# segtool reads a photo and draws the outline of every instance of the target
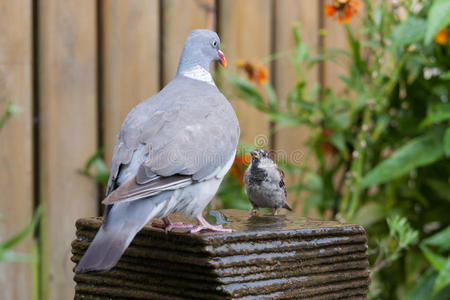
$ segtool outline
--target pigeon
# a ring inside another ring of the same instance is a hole
[[[135,106],[129,113],[123,123],[113,153],[111,170],[105,198],[102,203],[106,205],[103,223],[89,247],[75,268],[75,273],[105,272],[114,267],[137,233],[153,218],[163,219],[163,223],[155,223],[152,225],[169,231],[176,228],[189,228],[192,233],[208,230],[216,232],[231,232],[231,229],[224,228],[220,225],[211,225],[202,217],[202,211],[215,195],[222,180],[234,161],[240,130],[236,114],[229,102],[217,88],[209,71],[210,64],[217,61],[225,67],[227,61],[220,47],[220,39],[214,31],[199,29],[191,32],[185,42],[180,58],[176,76],[159,93]],[[198,226],[171,221],[167,216],[172,213],[181,213],[197,219]]]
[[[284,178],[284,173],[265,150],[261,149],[256,149],[250,152],[251,156],[251,162],[244,175],[245,191],[252,206],[249,212],[251,214],[257,213],[258,208],[271,208],[274,216],[278,214],[281,208],[285,208],[292,212],[292,209],[286,201],[287,193]]]

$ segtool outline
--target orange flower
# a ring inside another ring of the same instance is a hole
[[[244,186],[244,182],[243,179],[246,168],[250,161],[250,155],[247,153],[243,155],[236,155],[235,158],[234,162],[231,168],[230,169],[230,174],[234,177],[240,181],[241,186]]]
[[[324,10],[325,15],[329,17],[331,17],[336,11],[336,9],[334,5],[325,5]]]
[[[446,27],[442,29],[435,35],[434,40],[436,43],[446,46],[449,40],[449,31],[447,27]]]
[[[333,130],[328,128],[325,128],[322,133],[322,140],[319,145],[320,147],[320,152],[325,155],[333,154],[335,152],[335,148],[331,143],[329,140],[332,134],[333,134]]]
[[[261,84],[268,82],[268,72],[267,68],[261,65],[257,65],[247,61],[248,62],[241,61],[237,61],[237,63],[236,63],[238,67],[243,69],[247,73],[248,79]]]
[[[268,79],[268,69],[263,66],[259,66],[256,71],[255,74],[256,81],[260,83],[267,83]]]
[[[358,1],[354,0],[333,0],[333,4],[324,6],[324,12],[326,16],[330,17],[337,13],[337,15],[338,23],[342,23],[349,22],[351,19],[357,12],[360,5]]]

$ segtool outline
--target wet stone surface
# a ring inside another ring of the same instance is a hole
[[[211,211],[206,217],[212,223],[234,229],[233,233],[222,234],[205,232],[198,234],[191,234],[182,230],[166,233],[162,230],[153,228],[148,225],[139,233],[116,267],[107,273],[75,275],[76,287],[75,299],[289,299],[367,299],[369,281],[367,253],[367,239],[364,229],[358,225],[351,225],[328,221],[321,221],[289,215],[272,216],[268,215],[249,216],[247,211],[235,210]],[[72,260],[77,263],[93,238],[101,223],[101,218],[87,218],[77,220],[76,238],[72,243]],[[190,223],[188,219],[176,216],[172,220]]]

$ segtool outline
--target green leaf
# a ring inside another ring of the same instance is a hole
[[[316,98],[319,94],[321,86],[319,86],[321,85],[317,83],[309,90],[308,94],[308,98],[312,100],[316,99]]]
[[[376,223],[384,219],[385,218],[381,204],[374,202],[368,202],[368,203],[360,207],[357,212],[353,220],[354,223],[359,224],[366,228],[367,227]]]
[[[444,199],[448,201],[450,201],[450,186],[446,180],[447,180],[445,177],[443,181],[442,181],[435,179],[429,179],[429,178],[425,180],[425,181],[430,188],[439,196]]]
[[[339,131],[333,131],[332,135],[329,138],[330,142],[342,153],[345,155],[347,150],[346,146],[345,139],[343,132]]]
[[[318,174],[311,172],[307,174],[306,179],[306,187],[311,191],[321,191],[323,188],[323,181],[321,177]]]
[[[420,247],[425,257],[428,261],[436,270],[440,271],[444,266],[446,262],[446,258],[441,255],[438,254],[431,250],[426,246],[423,244],[421,244]]]
[[[292,27],[292,33],[294,37],[295,45],[299,45],[301,43],[301,39],[300,28],[301,24],[299,22],[295,22]]]
[[[450,226],[448,226],[448,227],[443,230],[442,230],[430,237],[422,241],[422,244],[429,246],[434,246],[439,247],[440,250],[450,250]]]
[[[239,143],[237,150],[237,155],[244,155],[249,153],[253,150],[255,146],[254,144],[246,143]]]
[[[322,201],[322,197],[321,194],[317,193],[311,193],[306,197],[303,210],[303,214],[306,215],[311,211],[311,209],[318,207]]]
[[[354,37],[351,30],[350,30],[349,26],[345,26],[346,33],[347,39],[348,42],[351,50],[351,54],[353,58],[354,63],[357,68],[359,74],[362,74],[366,72],[367,68],[367,67],[364,61],[362,60],[360,50],[360,44],[359,40]]]
[[[419,41],[424,38],[425,34],[426,26],[426,20],[410,16],[406,21],[399,24],[394,30],[392,34],[391,39],[394,45],[398,47],[402,47]]]
[[[12,250],[4,249],[0,249],[0,262],[30,262],[32,261],[32,257],[30,254],[17,252]]]
[[[95,177],[97,180],[99,182],[103,184],[107,184],[109,177],[109,171],[105,164],[103,159],[101,158],[99,158],[95,160],[95,167],[96,173]]]
[[[410,54],[406,59],[405,66],[407,73],[407,79],[408,83],[413,83],[419,76],[419,75],[423,74],[423,65],[426,64],[426,60],[425,62],[423,55],[418,55]]]
[[[401,147],[392,155],[366,174],[362,182],[362,187],[365,188],[372,185],[381,184],[400,177],[406,174],[415,168],[430,164],[438,160],[443,157],[443,147],[440,138],[440,134],[436,131],[432,131],[424,135],[416,138],[410,141]]]
[[[7,108],[6,112],[9,116],[13,116],[17,115],[20,111],[19,107],[14,102],[10,101],[7,106]]]
[[[437,103],[439,104],[429,105],[427,116],[421,123],[419,126],[424,127],[435,124],[445,121],[450,120],[450,103]]]
[[[299,125],[305,123],[299,117],[287,112],[277,112],[275,113],[269,114],[269,120],[274,121],[278,123],[283,126],[294,126]]]
[[[266,91],[268,97],[271,110],[272,111],[273,111],[277,108],[278,104],[276,93],[272,85],[267,83],[268,84],[264,84],[264,87]]]
[[[408,293],[407,300],[427,300],[431,299],[431,295],[433,287],[434,284],[437,276],[437,272],[431,268],[429,268],[425,273],[419,280],[412,290]]]
[[[7,106],[6,110],[2,116],[0,116],[0,129],[3,127],[6,122],[10,117],[18,114],[19,113],[19,109],[17,105],[14,102],[10,101]]]
[[[247,210],[251,208],[251,206],[246,196],[243,188],[240,183],[236,178],[229,174],[227,174],[219,188],[217,195],[218,200],[221,204],[222,208],[225,208],[243,209]]]
[[[334,58],[333,56],[329,55],[317,55],[315,56],[309,57],[307,61],[308,61],[308,67],[310,68],[312,67],[319,62],[328,60],[332,61]]]
[[[247,80],[233,74],[229,73],[228,72],[227,76],[231,84],[237,93],[239,97],[243,98],[246,101],[251,105],[257,109],[263,111],[267,110],[267,105],[263,98],[253,85]]]
[[[450,80],[450,71],[448,71],[446,72],[441,74],[440,77],[441,79],[446,80]]]
[[[450,257],[448,257],[445,266],[440,271],[438,276],[435,282],[433,289],[433,295],[434,295],[440,291],[442,289],[449,284],[450,284]]]
[[[102,155],[103,150],[99,149],[96,153],[89,158],[85,165],[84,169],[80,171],[82,174],[94,179],[98,182],[102,184],[107,184],[109,177],[109,171],[104,162]],[[92,166],[95,167],[93,171],[91,170]]]
[[[450,127],[448,127],[445,132],[444,134],[444,138],[443,142],[444,146],[444,152],[447,157],[450,157]]]
[[[304,44],[300,44],[300,45],[296,47],[296,54],[295,59],[297,63],[300,63],[307,60],[309,57],[309,47]]]
[[[40,218],[42,213],[42,209],[40,205],[36,210],[32,219],[30,223],[24,228],[19,232],[7,240],[0,243],[0,251],[6,249],[10,249],[21,241],[35,229],[38,222]]]
[[[428,14],[426,31],[425,38],[425,43],[428,44],[432,41],[437,32],[450,24],[450,0],[436,0],[431,7]]]
[[[411,226],[406,218],[398,215],[394,215],[396,216],[386,218],[386,220],[389,228],[390,236],[394,237],[397,241],[400,249],[405,249],[409,247],[413,243],[417,241],[418,237],[418,231],[414,230]]]

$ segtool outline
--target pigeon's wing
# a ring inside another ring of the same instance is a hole
[[[145,178],[143,183],[139,180],[139,172],[138,175],[129,179],[122,185],[107,196],[102,202],[103,204],[108,205],[120,202],[132,201],[148,197],[157,195],[164,191],[173,190],[185,187],[193,183],[191,176],[185,175],[178,175],[178,174],[166,177],[157,176],[153,176],[151,178]]]
[[[195,182],[206,180],[215,176],[224,176],[223,170],[229,161],[233,159],[239,136],[239,128],[237,119],[233,109],[229,103],[216,87],[205,83],[201,84],[194,80],[184,79],[171,89],[161,91],[166,101],[159,106],[158,99],[141,108],[132,116],[124,122],[114,154],[113,163],[108,190],[111,195],[104,201],[108,204],[139,199],[145,196],[155,195],[163,191],[183,187]],[[121,167],[130,163],[134,152],[140,145],[144,145],[145,149],[143,161],[136,176],[129,179],[113,192],[114,184]]]

